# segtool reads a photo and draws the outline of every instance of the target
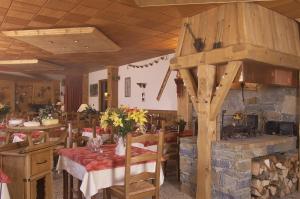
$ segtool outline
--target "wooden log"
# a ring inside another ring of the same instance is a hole
[[[251,167],[251,169],[252,175],[257,176],[260,174],[260,163],[258,162],[254,162],[253,160]]]

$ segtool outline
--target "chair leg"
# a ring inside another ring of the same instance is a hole
[[[104,193],[105,195],[104,199],[111,199],[111,194],[109,189],[104,189],[103,193]]]
[[[179,182],[180,180],[180,161],[178,158],[177,163],[177,178]]]
[[[69,181],[70,179],[69,184],[69,189],[70,199],[73,199],[73,190],[74,192],[73,187],[73,176],[71,175],[69,175]]]
[[[167,174],[167,161],[164,161],[163,164],[163,169],[164,175],[166,178]]]
[[[68,199],[69,196],[68,191],[68,175],[67,171],[63,170],[63,199]]]
[[[82,181],[80,180],[78,180],[77,190],[78,196],[77,197],[78,199],[82,199],[82,194],[80,189]]]

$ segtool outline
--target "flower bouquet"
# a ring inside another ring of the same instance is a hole
[[[2,120],[10,111],[10,107],[7,105],[0,103],[0,120]]]
[[[147,121],[146,115],[147,111],[142,110],[144,109],[131,108],[124,106],[119,107],[121,108],[111,109],[107,109],[101,117],[101,119],[100,123],[102,128],[106,128],[110,127],[116,129],[117,134],[118,138],[116,152],[117,155],[125,155],[125,144],[124,140],[127,134],[134,131],[138,128],[143,131],[144,127],[144,126]]]

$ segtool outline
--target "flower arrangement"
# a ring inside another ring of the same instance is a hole
[[[39,114],[37,119],[41,121],[45,119],[51,119],[58,118],[59,114],[59,112],[56,108],[55,106],[50,104],[51,105],[47,105],[43,108],[40,108],[39,110]]]
[[[147,111],[142,110],[144,109],[130,108],[126,106],[121,106],[120,108],[112,109],[107,109],[101,117],[101,125],[103,128],[112,127],[117,129],[118,135],[119,137],[123,137],[124,138],[127,134],[128,133],[133,131],[137,128],[143,129],[144,126],[147,121],[147,119],[146,115]]]
[[[0,116],[4,116],[9,113],[10,109],[10,107],[8,105],[0,103]]]

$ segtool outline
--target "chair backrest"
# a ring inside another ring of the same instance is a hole
[[[163,155],[164,160],[171,160],[178,159],[179,157],[179,133],[175,132],[166,132],[164,135],[163,153],[162,157]]]
[[[126,145],[126,149],[125,172],[125,193],[127,197],[129,193],[129,188],[130,184],[142,181],[153,180],[153,183],[159,192],[160,180],[161,160],[163,144],[163,137],[164,133],[162,129],[158,134],[144,134],[140,136],[134,137],[130,134],[127,135]],[[132,156],[132,143],[144,143],[147,142],[153,142],[157,143],[157,152],[151,152],[135,156]],[[145,172],[135,175],[131,175],[131,166],[135,164],[143,163],[150,161],[155,161],[156,163],[155,168],[155,172]]]

